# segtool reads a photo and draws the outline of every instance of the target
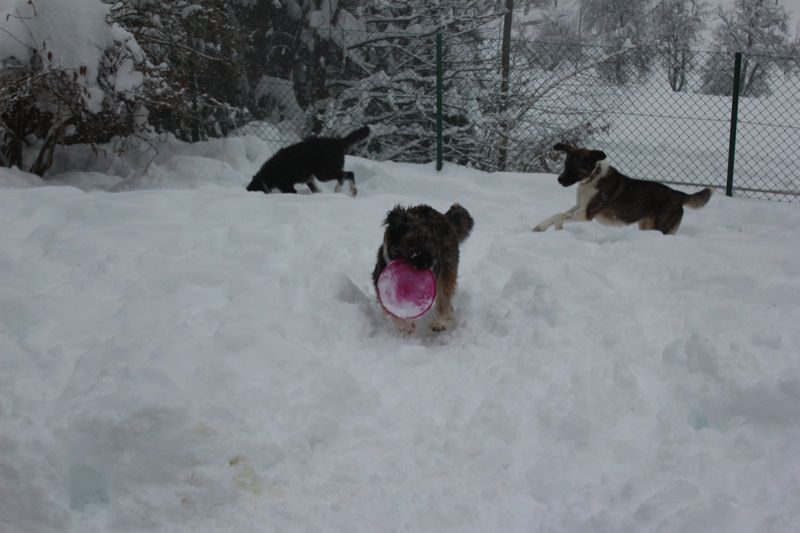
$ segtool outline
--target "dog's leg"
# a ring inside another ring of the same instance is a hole
[[[564,213],[563,212],[561,219],[555,223],[555,230],[559,230],[563,229],[564,223],[571,222],[584,222],[590,220],[585,209],[579,206],[576,206]]]
[[[313,178],[306,183],[309,189],[312,193],[317,193],[321,192],[318,186],[314,183]]]
[[[536,225],[533,229],[534,232],[543,232],[551,226],[555,225],[557,230],[563,229],[563,224],[572,221],[581,221],[586,220],[585,214],[581,211],[579,206],[576,206],[565,212],[557,214]]]
[[[436,307],[437,316],[430,324],[430,329],[434,332],[441,332],[451,327],[454,321],[454,310],[449,298],[442,296],[444,297],[437,298]]]
[[[412,321],[405,320],[394,317],[392,317],[392,321],[394,322],[396,329],[404,335],[410,335],[414,333],[416,329],[416,323]]]
[[[340,176],[336,178],[337,184],[335,187],[335,192],[340,192],[343,184],[346,180],[348,183],[348,185],[351,196],[357,196],[357,189],[355,185],[354,173],[347,171],[342,171]]]
[[[354,172],[346,171],[348,172],[344,172],[344,180],[348,182],[350,193],[354,198],[357,194],[357,188],[355,184]]]
[[[276,187],[283,193],[296,194],[297,192],[295,189],[293,184],[281,184]]]
[[[670,205],[660,212],[656,218],[655,223],[655,228],[662,232],[662,234],[668,235],[666,234],[674,235],[677,231],[680,225],[684,211],[683,206],[679,204],[677,205]]]
[[[454,274],[442,275],[440,286],[440,293],[437,297],[435,308],[437,316],[430,324],[430,329],[435,332],[441,332],[451,327],[454,321],[454,310],[452,304],[452,298],[455,292],[456,286],[456,275]]]
[[[675,235],[677,232],[679,228],[681,223],[681,219],[678,219],[676,223],[668,230],[663,234],[670,235]]]
[[[640,219],[638,223],[638,228],[641,230],[651,230],[656,229],[656,224],[654,216],[647,216],[647,217]]]

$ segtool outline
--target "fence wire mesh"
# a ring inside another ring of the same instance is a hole
[[[800,124],[800,83],[798,79],[800,59],[754,56],[743,60],[743,69],[746,62],[749,71],[765,67],[771,71],[761,95],[744,97],[739,100],[739,109],[734,186],[735,193],[758,198],[779,199],[796,201],[800,200]],[[745,72],[743,78],[749,73]]]
[[[258,135],[280,147],[312,135],[339,135],[367,123],[374,130],[369,141],[355,152],[375,159],[425,163],[436,159],[436,68],[442,68],[442,132],[444,161],[492,171],[557,172],[561,166],[559,155],[550,149],[555,142],[569,142],[607,151],[614,166],[630,176],[673,184],[725,188],[730,150],[734,155],[733,194],[788,201],[800,199],[800,119],[800,60],[752,56],[742,58],[737,143],[730,145],[734,68],[734,54],[713,52],[604,47],[512,39],[507,70],[502,67],[503,42],[497,32],[471,31],[445,33],[442,57],[437,58],[434,34],[414,35],[334,30],[316,32],[319,43],[312,56],[295,53],[290,42],[273,42],[274,72],[261,76],[250,95],[249,121],[234,132]]]

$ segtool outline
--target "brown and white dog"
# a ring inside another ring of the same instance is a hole
[[[444,214],[427,205],[422,204],[411,207],[396,206],[386,214],[383,241],[377,252],[376,262],[372,276],[377,294],[377,282],[381,274],[391,260],[402,259],[408,260],[415,269],[431,269],[435,276],[438,290],[435,305],[436,317],[430,324],[430,329],[437,333],[446,329],[454,322],[454,310],[451,302],[456,290],[459,259],[459,246],[469,235],[475,223],[468,211],[459,204],[453,204]],[[393,318],[396,326],[403,334],[410,334],[416,330],[415,322]]]
[[[597,220],[602,223],[624,225],[637,223],[641,230],[655,229],[665,234],[674,234],[679,229],[685,206],[696,209],[705,206],[713,192],[708,187],[694,194],[687,194],[660,183],[630,178],[609,165],[603,151],[580,148],[560,143],[554,146],[554,150],[566,152],[564,171],[558,177],[558,182],[565,187],[578,183],[576,205],[568,211],[554,215],[534,227],[532,231],[544,231],[552,225],[561,230],[565,222]]]

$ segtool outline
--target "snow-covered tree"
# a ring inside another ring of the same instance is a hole
[[[328,84],[328,95],[317,102],[322,133],[337,131],[363,123],[377,124],[368,147],[373,156],[408,161],[428,161],[434,158],[436,54],[435,37],[440,30],[445,37],[446,59],[445,102],[459,102],[460,72],[468,70],[473,74],[471,81],[475,88],[483,87],[487,81],[480,73],[490,70],[496,82],[498,63],[489,65],[484,57],[482,27],[489,21],[498,19],[503,13],[495,11],[495,4],[484,0],[461,1],[444,0],[435,4],[419,0],[406,0],[389,4],[371,4],[358,11],[358,17],[333,19],[324,14],[323,23],[314,29],[341,46],[340,59],[326,62],[329,78],[336,80]],[[444,118],[447,144],[451,154],[462,151],[459,143],[472,142],[464,132],[476,126],[472,118],[451,107],[445,107]]]
[[[575,62],[580,60],[584,50],[581,41],[581,36],[575,23],[565,17],[547,13],[544,18],[540,28],[536,35],[536,41],[549,44],[552,46],[537,47],[538,59],[532,58],[545,69],[550,70],[554,69],[564,61]]]
[[[511,75],[509,91],[503,92],[503,85],[499,23],[503,14],[494,4],[452,2],[451,6],[409,1],[398,11],[375,7],[359,12],[365,28],[362,32],[353,32],[342,62],[352,65],[351,80],[340,74],[327,99],[322,118],[323,132],[339,131],[364,123],[377,124],[367,149],[372,157],[411,161],[431,161],[435,153],[435,33],[442,30],[444,38],[444,133],[445,157],[450,161],[489,170],[510,168],[536,170],[547,168],[547,163],[538,156],[548,152],[554,141],[566,139],[581,141],[605,125],[592,114],[559,111],[561,98],[575,98],[576,87],[595,71],[598,61],[582,60],[577,46],[537,46],[515,38],[511,46]],[[571,60],[563,65],[556,57]],[[605,53],[594,57],[608,58]]]
[[[686,87],[687,77],[695,65],[694,54],[690,49],[701,40],[701,33],[705,26],[705,20],[708,14],[708,5],[702,0],[660,0],[652,11],[651,24],[654,40],[661,52],[660,61],[666,71],[671,88],[677,92],[682,91]]]
[[[717,12],[718,24],[714,31],[715,47],[720,51],[728,53],[739,52],[743,54],[740,80],[740,95],[745,96],[761,96],[769,93],[769,80],[770,70],[784,57],[790,54],[788,27],[788,16],[783,7],[773,0],[736,0],[730,9],[719,8]],[[727,95],[732,94],[734,72],[732,56],[727,64],[717,57],[709,59],[705,65],[703,75],[703,92],[708,94]]]
[[[619,84],[624,84],[630,81],[633,76],[641,76],[650,70],[652,56],[644,46],[650,43],[648,28],[648,12],[651,0],[580,0],[581,33],[588,33],[596,44],[600,44],[618,52],[609,56],[608,60],[598,67],[604,77]]]
[[[157,93],[149,95],[147,102],[150,124],[162,131],[168,131],[186,140],[225,134],[237,126],[245,112],[250,85],[248,81],[244,57],[246,52],[243,33],[232,4],[223,0],[175,0],[168,2],[160,2],[137,0],[103,0],[112,5],[110,12],[111,20],[124,27],[132,33],[152,64],[157,65],[161,84]]]

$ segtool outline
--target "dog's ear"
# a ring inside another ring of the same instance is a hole
[[[596,161],[601,161],[607,158],[607,156],[605,152],[600,150],[591,150],[589,154],[591,159],[592,160],[598,162]]]
[[[394,225],[398,223],[402,220],[406,218],[406,209],[399,205],[396,205],[392,210],[388,211],[384,224],[386,226],[390,226]]]
[[[553,146],[553,149],[557,151],[568,152],[574,149],[574,147],[570,145],[563,143],[558,143]]]

